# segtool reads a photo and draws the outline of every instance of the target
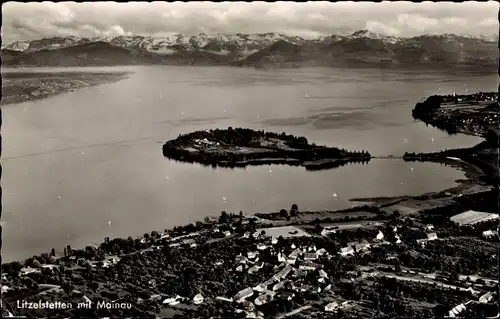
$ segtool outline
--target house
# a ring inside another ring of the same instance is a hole
[[[243,257],[240,253],[240,255],[237,255],[235,259],[237,263],[241,263],[245,264],[247,261],[247,259],[244,255]]]
[[[292,252],[288,257],[290,259],[295,259],[302,254],[302,251],[298,248],[297,248],[293,251]]]
[[[361,242],[351,242],[347,244],[347,247],[349,247],[353,248],[356,252],[361,253],[367,253],[369,252],[370,244],[368,243],[369,242],[365,240]]]
[[[231,232],[229,231],[225,231],[227,232],[224,232],[225,237],[227,237],[231,236]]]
[[[177,296],[173,298],[168,298],[163,301],[163,304],[174,305],[178,304],[179,303],[178,299],[179,301],[179,296]]]
[[[276,245],[278,243],[278,239],[273,236],[271,240],[271,244],[274,245]]]
[[[247,253],[248,259],[253,259],[257,256],[258,252],[249,252]]]
[[[249,268],[248,273],[254,273],[258,271],[264,266],[264,262],[263,262],[259,265],[254,265],[253,267]]]
[[[268,286],[262,283],[258,285],[253,288],[253,290],[254,290],[258,292],[263,292],[266,288]]]
[[[449,312],[449,317],[453,318],[455,317],[465,310],[466,310],[466,307],[464,303],[458,305],[451,310]]]
[[[289,265],[286,266],[286,267],[276,274],[275,275],[274,277],[277,279],[284,279],[293,269],[293,267]]]
[[[336,230],[335,229],[331,229],[325,228],[321,231],[321,235],[323,236],[327,236],[331,233],[336,233]]]
[[[396,244],[401,244],[402,242],[399,235],[395,235],[396,240]]]
[[[320,277],[327,278],[328,278],[328,275],[325,271],[321,269],[319,272]]]
[[[434,226],[430,224],[426,225],[426,230],[428,231],[432,231],[434,228]]]
[[[375,238],[376,241],[382,241],[384,238],[384,233],[383,235],[382,231],[379,230],[379,231]]]
[[[322,248],[316,251],[316,255],[321,256],[325,254],[327,254],[327,253],[326,249]]]
[[[286,262],[290,265],[295,265],[296,261],[296,259],[287,259],[287,261]]]
[[[305,292],[311,290],[313,287],[310,285],[301,285],[299,289],[301,292]]]
[[[304,256],[304,260],[316,260],[318,256],[314,253],[313,253],[307,252],[309,253],[305,253]]]
[[[322,268],[322,266],[323,265],[310,262],[301,262],[299,266],[299,270],[313,271]]]
[[[488,231],[483,231],[482,236],[485,238],[491,238],[495,236],[497,236],[497,232],[492,230],[486,230]]]
[[[259,244],[257,247],[258,250],[263,250],[267,249],[267,246],[264,244]]]
[[[491,292],[488,292],[480,297],[479,300],[480,303],[486,304],[492,300],[493,296],[493,292],[489,291]]]
[[[193,297],[193,303],[197,305],[203,303],[204,299],[204,297],[200,294],[198,294]]]
[[[428,240],[427,238],[423,239],[418,239],[416,240],[417,244],[421,245],[421,247],[425,247],[426,244]]]
[[[285,287],[285,286],[288,281],[284,280],[286,281],[281,281],[275,284],[272,289],[273,291],[277,291]]]
[[[269,302],[270,301],[272,301],[273,297],[272,295],[267,294],[263,294],[256,298],[254,302],[256,306],[260,306],[265,304]]]
[[[252,288],[248,287],[238,292],[234,297],[235,300],[239,303],[240,303],[246,299],[247,298],[251,297],[254,293]]]
[[[278,253],[277,258],[278,258],[278,262],[286,262],[286,260],[282,253],[280,253],[282,252]]]
[[[341,249],[341,255],[343,256],[354,255],[354,251],[352,247],[344,247],[342,248]]]
[[[233,298],[229,298],[218,296],[217,295],[216,300],[224,301],[225,302],[232,303],[234,301]]]
[[[325,306],[325,311],[330,312],[336,311],[339,307],[339,304],[337,302],[333,302],[328,304]]]
[[[428,238],[427,238],[429,241],[438,239],[437,234],[435,233],[429,233],[427,234]]]
[[[312,265],[308,263],[302,263],[304,264],[300,264],[299,269],[309,271],[313,271],[317,268]]]
[[[33,273],[40,273],[40,270],[33,268],[28,267],[26,268],[22,268],[20,271],[20,275],[23,276]]]

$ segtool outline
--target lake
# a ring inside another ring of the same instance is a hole
[[[3,228],[2,256],[6,262],[55,249],[60,251],[67,244],[78,247],[101,242],[105,236],[116,237],[136,236],[155,229],[160,230],[217,215],[223,210],[251,213],[276,211],[296,203],[300,208],[313,210],[346,208],[355,204],[348,200],[355,197],[411,195],[440,190],[453,186],[465,174],[453,168],[429,163],[407,163],[394,159],[375,159],[366,165],[349,165],[333,170],[310,172],[301,167],[271,165],[241,169],[217,169],[172,161],[163,157],[161,146],[167,140],[194,130],[221,127],[247,127],[304,136],[311,142],[355,150],[367,150],[373,155],[401,155],[406,151],[435,151],[447,148],[471,146],[481,141],[475,137],[460,135],[452,136],[412,119],[411,110],[417,102],[431,94],[459,93],[497,90],[497,76],[429,72],[364,69],[339,69],[317,68],[272,71],[221,67],[137,67],[87,68],[91,71],[116,70],[133,72],[127,80],[92,87],[39,100],[3,106],[2,146]],[[76,71],[80,68],[50,69],[55,72],[65,70]]]

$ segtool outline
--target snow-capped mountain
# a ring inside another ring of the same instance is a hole
[[[222,34],[208,35],[202,33],[190,36],[181,34],[174,34],[162,37],[134,36],[121,36],[110,38],[95,38],[59,37],[12,43],[2,48],[2,58],[10,65],[57,65],[63,57],[66,64],[85,65],[102,65],[119,64],[217,64],[251,66],[267,64],[282,66],[356,64],[416,64],[455,65],[459,64],[474,65],[498,65],[498,42],[485,37],[470,37],[451,34],[437,35],[425,35],[409,38],[396,37],[383,35],[366,30],[362,30],[346,35],[332,35],[312,40],[275,33],[251,34]],[[113,59],[113,55],[121,57]]]
[[[91,42],[87,39],[70,36],[68,37],[61,37],[45,38],[37,40],[27,41],[18,41],[4,47],[4,49],[26,52],[33,52],[46,49],[57,49]]]
[[[2,49],[5,49],[10,50],[23,52],[27,50],[29,46],[30,42],[29,44],[30,41],[17,41],[3,47]]]
[[[247,34],[223,35],[221,34],[209,35],[202,33],[192,36],[187,36],[182,34],[178,34],[162,37],[128,36],[121,36],[110,38],[99,38],[91,39],[71,37],[64,38],[60,37],[30,41],[21,41],[15,42],[4,47],[6,49],[27,52],[32,52],[45,49],[54,49],[67,47],[97,41],[102,41],[117,46],[129,49],[142,50],[159,54],[170,54],[181,51],[201,51],[229,53],[240,53],[244,55],[248,55],[269,46],[277,41],[282,40],[295,44],[302,44],[306,41],[299,37],[292,37],[276,33],[254,34]]]

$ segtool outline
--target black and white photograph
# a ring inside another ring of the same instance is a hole
[[[499,2],[475,2],[320,2],[6,2],[2,4],[1,51],[1,316],[19,318],[252,318],[256,319],[425,318],[500,318],[499,119]]]

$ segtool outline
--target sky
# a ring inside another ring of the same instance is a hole
[[[369,2],[319,2],[250,2],[172,2],[126,2],[122,3],[110,2],[83,3],[65,2],[54,3],[50,2],[28,3],[7,2],[2,5],[3,22],[1,31],[4,43],[58,36],[99,37],[126,35],[163,36],[178,33],[189,35],[201,33],[211,34],[258,33],[275,32],[307,38],[314,38],[338,33],[343,34],[365,29],[381,34],[408,37],[425,34],[436,34],[453,33],[461,35],[483,36],[493,36],[499,33],[498,13],[500,4],[496,1],[455,3],[451,2],[436,3],[432,2],[416,3],[403,1],[375,3]]]

